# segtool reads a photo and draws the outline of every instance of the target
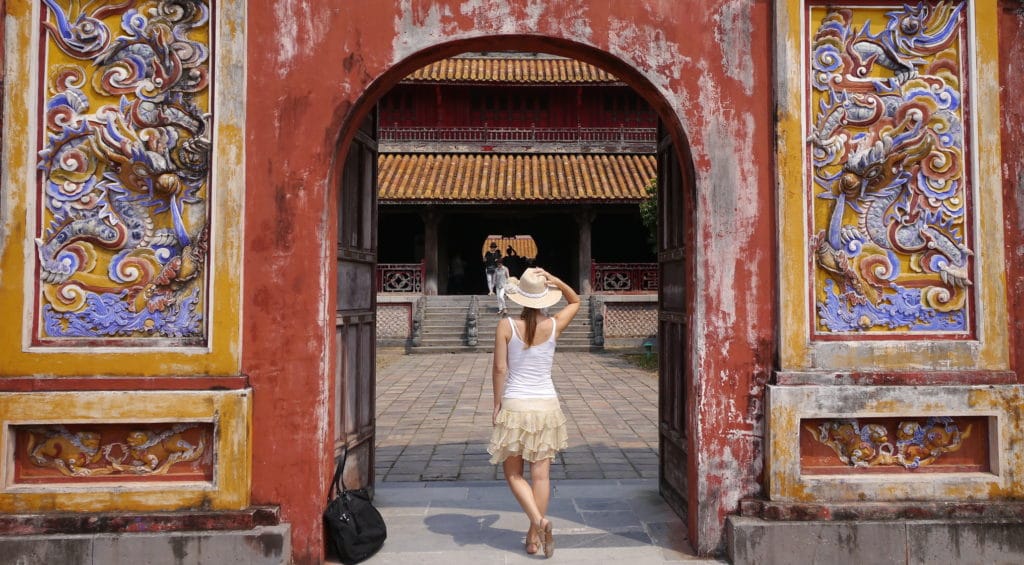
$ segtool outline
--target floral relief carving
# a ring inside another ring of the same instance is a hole
[[[822,423],[816,427],[805,426],[816,440],[830,447],[842,462],[853,467],[899,465],[911,470],[932,464],[943,454],[958,451],[971,433],[971,424],[961,431],[957,423],[950,417],[930,417],[922,425],[918,420],[908,420],[899,422],[893,435],[885,426],[874,423],[860,425],[856,419],[833,420]]]
[[[165,475],[175,464],[195,462],[205,453],[207,439],[205,433],[200,433],[197,440],[189,441],[184,435],[199,428],[200,424],[177,424],[167,429],[136,429],[128,432],[118,441],[103,441],[101,433],[89,430],[71,431],[60,425],[28,429],[26,441],[26,450],[29,462],[38,467],[53,469],[68,477],[86,477],[123,474],[130,475]]]

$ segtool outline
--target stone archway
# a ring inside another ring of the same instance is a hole
[[[672,400],[682,420],[678,438],[687,450],[685,476],[690,537],[698,551],[709,554],[722,548],[724,516],[737,510],[740,498],[760,493],[763,385],[772,363],[774,343],[773,197],[769,6],[736,7],[726,1],[694,11],[673,5],[644,7],[628,3],[530,6],[528,2],[421,4],[400,0],[391,3],[342,3],[313,17],[310,6],[249,11],[248,86],[246,138],[247,164],[244,320],[241,367],[254,385],[252,502],[281,505],[283,519],[291,523],[295,562],[317,562],[322,547],[319,514],[330,478],[337,358],[335,319],[340,287],[336,269],[337,198],[346,156],[363,116],[392,83],[428,61],[471,50],[533,50],[576,57],[611,71],[637,90],[662,117],[679,159],[684,213],[690,215],[682,236],[691,244],[678,293],[686,313],[675,317],[680,327],[694,328],[677,339],[686,356],[677,369],[686,381]],[[737,61],[726,36],[739,33],[752,48]],[[295,299],[302,291],[317,295],[318,301]],[[266,49],[267,37],[274,37],[281,49]],[[308,34],[294,31],[316,19]]]
[[[693,245],[692,214],[694,189],[687,141],[675,115],[664,111],[670,105],[648,81],[609,54],[588,47],[567,44],[556,39],[513,36],[494,36],[456,43],[461,52],[486,50],[545,51],[592,62],[612,72],[628,76],[622,79],[659,109],[660,123],[657,149],[660,212],[659,261],[663,287],[659,294],[659,333],[664,341],[660,350],[659,407],[659,479],[661,494],[689,524],[697,519],[688,485],[695,483],[687,456],[693,449],[694,430],[686,430],[690,345],[687,321],[693,297],[687,250]],[[377,251],[372,236],[376,231],[376,116],[371,110],[383,94],[407,75],[405,68],[419,68],[442,58],[451,48],[443,45],[415,54],[393,66],[363,96],[350,114],[345,131],[355,128],[348,147],[337,162],[339,192],[337,274],[338,286],[335,382],[333,386],[335,458],[346,448],[350,454],[350,481],[372,486],[374,463],[374,373],[373,352],[374,288],[370,268]]]

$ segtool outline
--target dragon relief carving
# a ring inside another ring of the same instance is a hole
[[[967,232],[968,196],[965,172],[962,75],[958,49],[964,21],[963,3],[940,2],[935,4],[922,2],[886,12],[887,25],[875,34],[868,19],[858,30],[853,9],[828,8],[812,43],[811,81],[817,106],[808,137],[816,198],[814,227],[809,245],[817,270],[817,327],[824,332],[892,331],[967,331],[966,296],[972,282]]]
[[[194,444],[186,440],[183,434],[199,426],[195,424],[179,424],[163,431],[147,430],[137,430],[129,432],[122,441],[103,443],[99,432],[91,431],[69,431],[64,425],[28,430],[26,448],[29,459],[35,466],[55,469],[63,475],[73,477],[86,477],[121,474],[140,475],[164,475],[176,464],[196,461],[205,453],[206,444],[205,435],[200,435],[198,441]]]
[[[211,154],[211,115],[202,108],[207,106],[209,7],[200,0],[127,0],[112,3],[44,1],[45,51],[55,51],[45,75],[45,142],[39,156],[45,214],[36,244],[41,285],[42,337],[203,337],[203,280],[208,254],[208,182]]]
[[[917,421],[903,421],[899,423],[893,436],[884,425],[871,423],[860,425],[857,420],[834,420],[823,423],[816,427],[810,426],[805,427],[817,441],[830,447],[842,462],[853,467],[900,465],[908,469],[914,469],[932,464],[943,454],[957,451],[970,436],[971,425],[961,432],[955,421],[949,417],[934,417],[928,418],[923,426]]]

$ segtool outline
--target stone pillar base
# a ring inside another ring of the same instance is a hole
[[[291,525],[280,523],[278,507],[254,507],[239,511],[192,511],[141,513],[59,513],[0,515],[0,562],[28,565],[59,563],[69,565],[164,563],[199,565],[212,563],[234,565],[276,565],[288,563],[291,557]]]
[[[1024,563],[1024,522],[978,519],[902,520],[880,521],[772,521],[754,517],[732,516],[727,519],[726,528],[728,558],[732,564],[783,565],[821,563],[844,563],[953,565],[967,563],[1010,564]]]

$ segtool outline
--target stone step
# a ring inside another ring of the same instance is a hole
[[[497,326],[504,316],[498,316],[495,296],[477,296],[477,346],[466,346],[466,323],[473,297],[469,296],[431,296],[426,298],[421,325],[420,346],[411,348],[411,352],[442,352],[491,351]],[[559,338],[558,344],[559,350],[580,351],[601,350],[591,346],[593,333],[589,318],[589,296],[582,300],[580,315],[572,321]],[[521,314],[521,307],[510,302],[507,315],[514,318]],[[553,314],[566,304],[563,300],[548,309]]]
[[[414,350],[426,347],[433,347],[460,348],[467,347],[465,340],[458,339],[460,340],[436,340],[428,341],[426,340],[422,341],[420,346],[412,348],[410,349]]]
[[[562,331],[563,335],[568,334],[586,333],[587,334],[592,333],[592,329],[588,326],[582,326],[569,325]],[[476,327],[478,328],[478,333],[482,333],[486,332],[492,334],[494,334],[496,330],[496,324],[480,324]]]
[[[425,320],[421,326],[424,329],[430,328],[437,329],[447,329],[451,331],[463,331],[466,327],[466,321],[464,320],[457,322],[450,320]]]
[[[409,348],[408,352],[412,354],[441,353],[489,353],[493,352],[493,344],[480,341],[478,345],[474,347],[464,345],[460,346],[438,346],[424,345]],[[588,345],[565,345],[559,344],[557,348],[558,352],[601,352],[604,348]]]

